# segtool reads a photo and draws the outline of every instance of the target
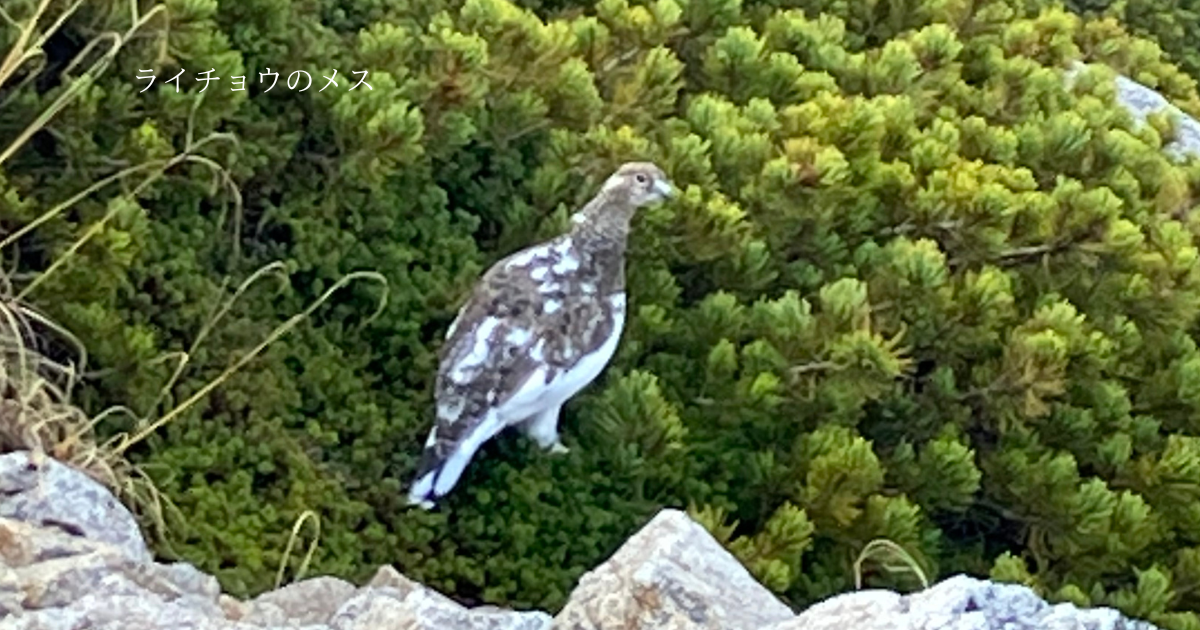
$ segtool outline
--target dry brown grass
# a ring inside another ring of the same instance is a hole
[[[10,275],[0,268],[0,453],[23,449],[48,455],[89,475],[111,490],[164,544],[168,515],[179,513],[155,486],[150,476],[127,458],[128,450],[196,404],[284,335],[291,331],[346,285],[359,280],[373,280],[385,285],[377,309],[362,325],[375,318],[387,304],[387,281],[380,273],[364,271],[347,274],[303,310],[276,327],[266,338],[193,394],[159,416],[139,415],[126,407],[113,407],[91,416],[72,402],[72,395],[87,365],[87,349],[72,333],[35,310],[27,297],[113,220],[123,204],[109,202],[110,212],[82,230],[77,239],[45,269],[17,288]],[[214,133],[197,140],[193,136],[194,116],[203,99],[195,99],[183,150],[169,158],[146,161],[89,184],[10,234],[0,234],[0,253],[8,252],[25,236],[82,200],[120,186],[122,191],[114,194],[136,204],[140,194],[179,166],[191,163],[205,168],[213,175],[213,193],[223,189],[234,202],[234,257],[240,254],[241,194],[224,167],[199,152],[209,143],[238,141],[230,134]],[[108,68],[117,54],[136,36],[142,36],[157,17],[160,45],[165,48],[170,16],[162,3],[142,13],[137,0],[128,0],[129,30],[102,33],[89,43],[61,74],[65,89],[13,139],[0,142],[0,175],[6,161]],[[0,85],[19,90],[39,74],[44,66],[43,44],[87,2],[104,2],[113,7],[112,0],[37,0],[27,15],[13,15],[0,3],[0,29],[16,29],[11,50],[0,52]],[[271,276],[287,284],[283,264],[276,262],[257,269],[214,309],[186,352],[172,353],[157,360],[177,362],[149,414],[171,395],[197,349],[248,289],[260,280]],[[312,521],[314,536],[299,571],[306,569],[320,536],[320,516],[307,510],[296,520],[285,554],[285,564],[305,522]],[[107,419],[119,414],[132,418],[134,430],[99,440],[94,429]],[[51,341],[73,348],[73,358],[58,362],[41,350]],[[282,581],[283,565],[276,579]],[[182,517],[171,521],[183,525]]]
[[[85,348],[72,334],[15,297],[7,274],[0,272],[0,452],[27,451],[47,455],[83,472],[108,488],[141,519],[154,527],[155,533],[160,534],[165,530],[167,512],[171,507],[144,472],[115,450],[97,440],[93,429],[107,417],[122,412],[124,408],[112,408],[92,417],[72,402],[72,395],[86,366],[87,356]],[[41,348],[49,338],[66,343],[75,348],[74,359],[64,362],[52,360]]]
[[[19,289],[12,283],[10,274],[0,271],[0,452],[27,450],[43,453],[79,469],[106,486],[137,514],[162,527],[165,503],[146,474],[118,452],[96,442],[94,428],[107,417],[129,410],[114,408],[91,417],[72,402],[71,396],[87,363],[87,351],[75,336],[30,306],[25,297],[62,266],[114,217],[115,210],[90,227],[52,265]],[[89,42],[61,73],[64,89],[43,111],[13,138],[0,145],[0,168],[103,73],[131,39],[148,29],[150,22],[158,18],[165,35],[167,20],[165,4],[142,13],[136,0],[128,4],[129,30],[103,32]],[[38,0],[34,5],[0,7],[0,27],[13,34],[11,47],[0,56],[0,86],[11,87],[13,95],[32,82],[45,68],[44,44],[90,0]],[[191,147],[169,160],[136,165],[86,187],[14,232],[0,235],[0,252],[9,251],[19,239],[81,200],[113,184],[140,177],[137,189],[127,195],[132,198],[177,164],[190,161],[216,167],[204,158],[190,154],[195,147]],[[49,337],[69,345],[76,351],[72,361],[56,362],[40,349]]]
[[[915,576],[921,584],[921,589],[927,589],[930,584],[926,573],[919,563],[910,553],[897,543],[886,539],[874,539],[861,550],[854,563],[855,588],[860,591],[863,587],[864,565],[868,560],[875,560],[879,565],[879,569],[888,574],[907,574]]]
[[[86,362],[86,351],[74,337],[27,305],[20,304],[15,298],[7,275],[0,270],[0,451],[27,450],[41,451],[65,462],[69,462],[108,486],[116,474],[98,458],[95,447],[88,445],[94,421],[70,401],[71,393]],[[67,364],[52,361],[38,349],[38,340],[44,338],[47,332],[72,343],[77,350],[77,360]]]

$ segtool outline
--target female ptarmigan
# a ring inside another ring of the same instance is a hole
[[[639,207],[674,195],[674,187],[661,169],[650,162],[625,163],[611,175],[597,195],[572,217],[573,227],[566,233],[503,258],[486,271],[447,332],[435,385],[438,418],[428,437],[408,501],[427,509],[452,489],[479,448],[504,428],[516,425],[540,446],[553,452],[567,452],[559,437],[557,425],[561,406],[598,376],[614,354],[625,321],[625,252],[630,220]]]

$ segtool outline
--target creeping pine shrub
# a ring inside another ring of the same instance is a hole
[[[71,386],[75,403],[92,414],[123,405],[93,425],[97,444],[115,444],[184,518],[165,528],[155,551],[196,564],[237,595],[253,595],[305,570],[362,580],[383,563],[465,602],[559,609],[576,582],[664,506],[687,509],[765,585],[796,607],[860,586],[914,589],[957,571],[1027,584],[1052,600],[1114,607],[1167,628],[1196,628],[1200,574],[1200,372],[1196,197],[1200,167],[1161,150],[1180,133],[1170,115],[1137,122],[1114,99],[1117,72],[1152,85],[1182,110],[1200,116],[1196,82],[1154,43],[1129,33],[1120,17],[1084,18],[1063,8],[1016,1],[868,3],[602,0],[573,6],[482,0],[314,5],[245,0],[165,4],[108,58],[109,70],[82,80],[74,60],[101,54],[81,43],[132,30],[145,16],[118,2],[88,2],[62,22],[63,37],[44,41],[44,67],[30,62],[10,75],[0,129],[42,125],[1,163],[0,226],[17,237],[5,243],[16,295],[77,336],[93,368]],[[549,457],[520,436],[505,434],[485,447],[438,512],[406,507],[404,494],[432,418],[431,387],[443,334],[479,273],[499,257],[567,228],[570,216],[617,164],[632,158],[658,161],[684,193],[637,216],[628,259],[630,318],[612,366],[562,414],[570,456]],[[351,77],[323,90],[259,84],[265,69]],[[28,0],[9,10],[0,40],[11,47],[28,23],[53,24]],[[212,68],[222,81],[202,88],[194,74]],[[134,77],[149,67],[160,80],[148,88]],[[184,70],[182,89],[161,83]],[[347,89],[365,69],[369,86]]]
[[[1106,18],[1125,25],[1131,32],[1157,43],[1163,50],[1166,56],[1194,79],[1200,80],[1200,4],[1194,0],[1182,0],[1175,2],[1125,2],[1109,0],[1073,0],[1066,3],[1066,7],[1083,15],[1100,19]],[[1137,77],[1141,80],[1147,80],[1153,85],[1153,77]]]

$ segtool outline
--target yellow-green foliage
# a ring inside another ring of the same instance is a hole
[[[1133,32],[1156,41],[1173,61],[1193,77],[1200,77],[1200,3],[1195,0],[1148,0],[1133,2],[1126,0],[1067,0],[1066,6],[1089,17],[1108,18],[1126,25]]]
[[[1113,69],[1152,83],[1184,110],[1200,113],[1196,83],[1114,20],[1091,22],[1031,1],[761,2],[743,7],[735,0],[601,0],[555,17],[500,0],[404,1],[171,0],[100,76],[0,168],[0,230],[11,233],[100,180],[142,163],[166,164],[162,179],[110,182],[73,203],[5,250],[29,299],[82,340],[94,367],[78,400],[90,412],[127,405],[96,428],[102,436],[135,432],[187,399],[351,272],[375,270],[388,281],[385,307],[380,283],[349,283],[234,376],[126,452],[180,511],[155,550],[217,574],[226,588],[241,595],[271,588],[295,522],[309,510],[320,518],[320,540],[307,571],[362,579],[384,562],[463,601],[557,609],[575,582],[663,506],[689,508],[767,585],[797,606],[863,584],[909,588],[958,570],[1023,582],[1056,599],[1115,606],[1172,628],[1200,628],[1200,423],[1199,274],[1195,210],[1200,166],[1173,162],[1162,150],[1170,124],[1138,125],[1114,100]],[[408,509],[402,498],[432,416],[431,385],[442,334],[477,274],[498,257],[556,232],[618,162],[651,158],[665,167],[684,194],[637,217],[629,257],[631,317],[613,366],[563,414],[569,457],[550,457],[515,434],[488,444],[439,512]],[[88,39],[131,28],[126,1],[87,2],[47,44],[43,71],[33,61],[4,86],[0,141],[28,125],[72,83],[58,77]],[[277,260],[287,279],[244,284],[253,272]],[[305,93],[285,87],[292,70],[307,70],[316,81]],[[1077,59],[1095,64],[1067,87],[1061,72]],[[16,23],[33,14],[33,0],[4,5]],[[201,92],[194,73],[211,68],[223,79]],[[68,248],[105,216],[103,228],[68,258]],[[269,93],[257,80],[268,67],[282,76]],[[149,67],[160,77],[150,90],[134,77]],[[158,392],[181,364],[183,372],[167,397]],[[302,565],[301,541],[288,561],[289,576]],[[182,92],[161,83],[185,68]],[[232,75],[247,75],[247,91],[230,91]],[[4,47],[18,39],[12,24],[0,27]],[[885,570],[907,554],[915,571]],[[317,90],[336,67],[341,86]],[[372,88],[348,89],[363,69]],[[214,309],[233,304],[210,330]]]

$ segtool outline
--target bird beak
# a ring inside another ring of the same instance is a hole
[[[653,185],[654,189],[662,198],[671,198],[676,196],[676,190],[670,182],[664,179],[657,179]]]

